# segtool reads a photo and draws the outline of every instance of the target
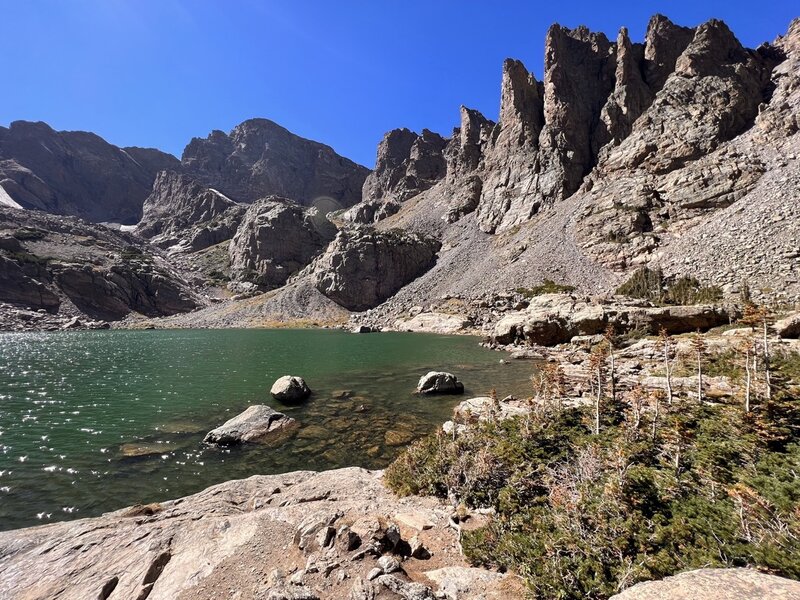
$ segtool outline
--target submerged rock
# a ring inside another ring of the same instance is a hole
[[[445,372],[439,372],[431,371],[420,378],[417,388],[417,393],[424,394],[462,394],[464,391],[464,386],[453,374]]]
[[[169,449],[166,445],[156,442],[131,442],[129,443],[125,443],[120,446],[120,452],[124,457],[135,458],[160,455],[168,451]]]
[[[240,414],[227,421],[221,426],[209,432],[204,439],[204,443],[222,445],[234,445],[242,443],[264,443],[274,438],[280,433],[286,433],[298,426],[297,421],[265,405],[253,405]]]
[[[304,400],[310,396],[311,391],[307,384],[301,377],[291,376],[287,375],[279,378],[272,386],[270,392],[275,399],[286,402],[300,401]]]

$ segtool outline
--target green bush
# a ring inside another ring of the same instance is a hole
[[[639,298],[657,302],[661,302],[665,296],[665,285],[663,273],[660,269],[651,269],[644,267],[634,272],[632,276],[616,290],[616,294],[627,296],[633,298]]]
[[[46,232],[35,228],[26,227],[22,227],[13,232],[13,237],[21,241],[34,241],[42,239],[46,236]]]
[[[540,409],[528,416],[506,421],[472,424],[454,438],[440,432],[412,445],[385,471],[386,484],[399,494],[435,495],[470,507],[494,507],[495,516],[486,527],[462,533],[462,548],[470,563],[515,571],[526,579],[533,598],[606,598],[639,581],[664,577],[690,568],[749,566],[800,579],[800,410],[800,403],[787,386],[787,373],[800,359],[776,355],[776,389],[772,403],[761,402],[753,413],[745,414],[738,403],[708,405],[678,398],[671,406],[662,405],[654,436],[650,411],[635,421],[630,407],[621,404],[622,420],[609,409],[599,436],[590,435],[588,409]]]
[[[689,276],[682,276],[675,279],[666,278],[660,269],[651,269],[647,267],[643,267],[635,271],[627,281],[617,288],[616,293],[620,295],[648,300],[657,304],[687,305],[713,303],[721,300],[723,296],[722,289],[714,285],[707,286],[700,283],[696,278]]]
[[[556,293],[569,293],[575,290],[574,286],[564,284],[560,284],[548,279],[544,279],[540,285],[529,288],[520,287],[515,290],[517,293],[521,294],[527,298],[529,298],[545,294]]]

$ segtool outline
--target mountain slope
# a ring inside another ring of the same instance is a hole
[[[0,203],[57,214],[77,216],[95,222],[107,221],[128,224],[136,223],[141,216],[142,203],[149,193],[157,172],[161,170],[178,168],[179,162],[175,157],[154,149],[116,147],[94,134],[85,132],[57,132],[44,123],[36,122],[15,121],[7,128],[0,127]]]
[[[369,170],[337,154],[328,146],[299,137],[268,119],[250,119],[235,127],[229,134],[213,130],[206,139],[194,138],[185,148],[182,158],[182,169],[204,185],[215,189],[236,201],[248,203],[268,195],[284,196],[307,206],[319,204],[328,210],[350,206],[360,200],[362,186]]]
[[[398,205],[376,227],[401,227],[438,236],[444,243],[436,266],[389,301],[388,313],[438,301],[441,295],[460,294],[470,297],[536,284],[547,278],[594,293],[611,291],[640,265],[660,266],[669,274],[691,274],[733,293],[745,278],[757,289],[768,288],[795,297],[799,292],[797,273],[800,179],[798,120],[800,112],[800,21],[793,22],[787,35],[755,50],[744,49],[724,23],[714,20],[693,29],[678,26],[658,14],[649,23],[644,44],[631,43],[624,28],[614,44],[582,27],[570,31],[554,25],[547,34],[545,82],[537,83],[518,61],[507,60],[503,67],[500,120],[497,125],[462,107],[462,125],[445,145],[446,171],[435,184],[420,193],[400,196],[391,188],[371,191],[371,215],[382,214],[374,205],[376,201]],[[413,164],[410,156],[394,170]]]

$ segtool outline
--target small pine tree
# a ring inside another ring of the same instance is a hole
[[[491,405],[490,412],[492,421],[496,422],[499,417],[501,410],[501,408],[496,389],[491,387],[489,394],[491,401]]]

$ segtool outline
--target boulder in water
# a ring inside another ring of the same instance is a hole
[[[282,433],[288,433],[299,425],[296,420],[265,405],[252,405],[240,414],[227,421],[221,426],[209,432],[204,439],[204,443],[222,445],[234,445],[244,443],[266,443],[272,441]]]
[[[304,380],[300,377],[286,375],[275,381],[271,388],[270,392],[274,399],[286,402],[302,401],[309,397],[312,392]]]
[[[417,388],[417,393],[424,394],[462,394],[464,391],[464,385],[459,381],[455,375],[445,372],[439,372],[431,371],[420,378]]]

